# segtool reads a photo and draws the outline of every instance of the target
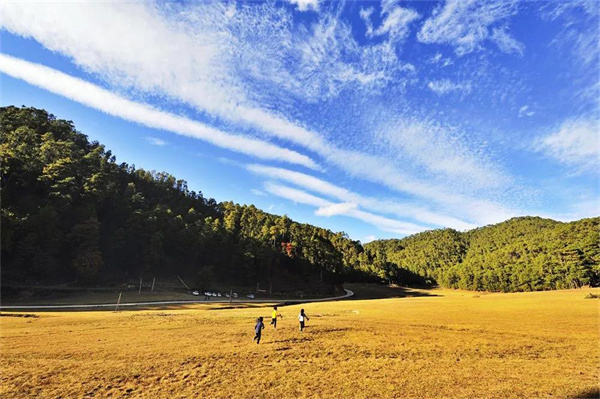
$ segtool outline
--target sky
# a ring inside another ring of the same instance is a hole
[[[234,2],[1,2],[0,104],[44,108],[59,118],[73,121],[78,130],[109,148],[121,161],[149,170],[166,171],[188,182],[189,188],[220,201],[253,204],[266,211],[338,231],[364,243],[375,239],[401,237],[430,229],[450,227],[462,231],[526,215],[547,217],[564,221],[599,216],[600,40],[600,1],[462,0],[430,1],[352,1],[290,0]]]

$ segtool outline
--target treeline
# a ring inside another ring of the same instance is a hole
[[[399,240],[381,240],[366,244],[366,250],[381,264],[385,264],[392,279],[407,270],[425,278],[430,283],[436,283],[445,287],[475,290],[500,291],[504,292],[572,288],[600,284],[600,218],[585,219],[569,223],[563,223],[537,217],[520,217],[499,224],[476,229],[463,233],[450,229],[428,231]]]
[[[184,276],[200,289],[216,283],[240,286],[257,286],[275,291],[326,289],[344,281],[380,281],[405,285],[439,284],[448,287],[479,290],[510,291],[565,288],[600,283],[598,218],[566,223],[537,218],[520,218],[463,233],[449,229],[428,231],[399,240],[377,241],[363,246],[345,235],[264,212],[251,205],[243,206],[229,202],[220,203],[188,189],[186,182],[169,174],[146,171],[124,163],[117,163],[114,155],[97,142],[91,142],[68,121],[60,120],[40,108],[0,107],[1,202],[2,284],[57,283],[76,281],[82,284],[97,284],[140,278]]]
[[[229,202],[219,203],[187,188],[186,182],[166,173],[149,172],[124,163],[117,163],[114,155],[97,142],[90,142],[85,135],[77,132],[71,122],[60,120],[40,109],[10,107],[0,109],[2,208],[2,284],[78,281],[83,284],[98,283],[128,278],[181,275],[191,279],[197,287],[208,287],[216,282],[245,286],[257,286],[274,290],[301,289],[307,285],[335,284],[347,279],[369,279],[371,261],[358,241],[351,240],[344,234],[292,221],[288,217],[268,214],[252,206],[242,206]]]

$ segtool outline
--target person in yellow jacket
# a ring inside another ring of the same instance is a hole
[[[278,311],[276,306],[273,307],[272,316],[272,320],[270,324],[273,325],[274,329],[276,329],[277,321],[277,317],[282,318],[282,316]]]

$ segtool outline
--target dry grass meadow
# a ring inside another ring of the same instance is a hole
[[[479,294],[461,291],[433,290],[434,296],[371,300],[352,300],[302,305],[310,318],[306,332],[301,335],[297,328],[298,305],[279,308],[284,316],[276,332],[267,324],[260,346],[251,342],[255,317],[270,315],[270,307],[228,308],[224,305],[201,305],[179,309],[109,312],[35,312],[36,317],[15,317],[15,312],[0,318],[0,397],[5,398],[129,397],[158,398],[202,397],[209,398],[393,398],[561,398],[596,397],[599,392],[599,299],[583,299],[588,292],[600,293],[599,289],[507,294]]]

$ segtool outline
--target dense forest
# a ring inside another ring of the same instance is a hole
[[[399,240],[382,240],[369,243],[364,248],[381,264],[386,264],[389,270],[406,270],[444,287],[493,291],[521,291],[551,289],[573,288],[600,284],[600,218],[586,219],[569,223],[563,223],[537,217],[520,217],[496,225],[488,226],[462,233],[449,229],[427,231]]]
[[[599,218],[566,223],[537,218],[520,218],[466,232],[447,229],[429,231],[398,240],[377,241],[363,246],[346,235],[264,212],[252,206],[216,201],[188,189],[186,182],[167,173],[142,170],[125,163],[117,163],[114,155],[97,142],[91,142],[68,121],[60,120],[41,109],[10,107],[0,108],[1,198],[2,284],[77,282],[84,285],[110,283],[147,276],[184,276],[200,288],[219,283],[241,286],[260,286],[269,290],[326,289],[344,281],[380,281],[402,284],[439,284],[443,286],[480,290],[511,291],[563,288],[600,283]]]

